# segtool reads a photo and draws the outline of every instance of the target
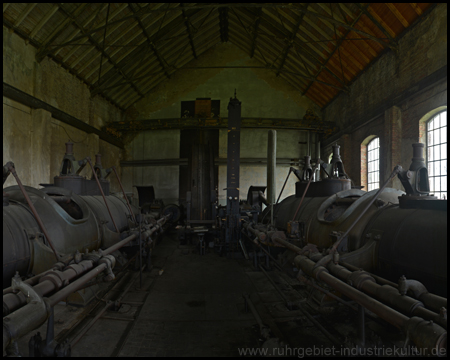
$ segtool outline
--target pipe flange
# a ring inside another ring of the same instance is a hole
[[[39,283],[42,283],[43,281],[47,281],[47,280],[51,282],[55,285],[56,289],[57,290],[61,289],[64,283],[63,276],[62,272],[55,270],[56,271],[51,271],[47,273],[42,277],[39,279]]]
[[[374,283],[376,283],[375,279],[369,274],[363,270],[359,270],[352,272],[348,279],[352,282],[353,286],[359,290],[361,290],[361,289],[363,285],[366,281],[370,281]]]

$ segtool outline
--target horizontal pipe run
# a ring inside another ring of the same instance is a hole
[[[86,274],[58,292],[49,298],[49,302],[50,306],[54,306],[74,292],[81,288],[85,283],[97,276],[108,267],[105,263],[102,263]]]
[[[331,273],[345,282],[352,284],[360,290],[390,306],[410,316],[418,316],[424,319],[433,321],[446,329],[447,327],[447,323],[446,319],[440,318],[439,314],[437,314],[423,307],[423,305],[420,301],[407,296],[401,296],[397,289],[388,285],[378,285],[375,281],[369,274],[364,271],[358,271],[352,272],[342,266],[329,262],[327,267],[330,272]]]
[[[339,291],[351,299],[362,305],[392,325],[400,329],[402,329],[409,318],[356,289],[345,283],[329,273],[327,269],[322,266],[315,268],[316,263],[304,256],[300,255],[295,258],[294,261],[297,267],[301,269],[308,275],[318,280],[322,281],[328,285]]]
[[[106,255],[110,254],[119,249],[128,243],[137,238],[137,235],[135,234],[129,236],[123,240],[119,242],[104,250],[100,250],[102,255]]]

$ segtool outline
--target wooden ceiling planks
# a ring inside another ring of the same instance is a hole
[[[245,4],[158,3],[136,4],[111,3],[105,32],[108,4],[31,4],[7,3],[3,5],[4,26],[10,27],[38,47],[37,61],[48,55],[68,68],[92,87],[92,94],[100,93],[123,108],[139,100],[167,77],[206,51],[220,41],[219,8],[228,7],[229,41],[264,65],[268,70],[276,73],[320,106],[325,106],[351,82],[387,48],[396,49],[396,39],[434,4],[424,3],[343,3],[277,4],[273,3]],[[100,82],[98,76],[102,67]]]

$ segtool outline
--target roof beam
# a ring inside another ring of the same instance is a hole
[[[189,18],[186,13],[186,12],[183,8],[182,11],[182,15],[185,21],[185,25],[187,30],[189,40],[194,58],[196,59],[198,58],[196,52],[195,47],[193,42],[193,38],[190,27],[189,22]],[[181,7],[185,6],[182,4],[180,4]]]
[[[138,61],[144,56],[146,56],[147,51],[149,47],[149,42],[143,40],[143,42],[139,44],[137,48],[125,54],[119,58],[118,66],[119,66],[123,69],[127,69],[127,71]],[[160,34],[166,35],[170,34],[172,30],[178,28],[183,25],[184,20],[181,16],[177,16],[173,18],[173,20],[169,21],[157,32],[151,37],[151,41],[154,42],[164,39],[160,39]],[[103,86],[106,86],[110,80],[114,79],[115,75],[113,67],[104,74],[102,82]],[[93,88],[98,93],[100,89]],[[139,10],[136,14],[140,14]]]
[[[361,10],[362,10],[367,17],[376,25],[389,40],[390,42],[395,44],[395,48],[397,48],[397,45],[394,39],[395,35],[395,34],[374,11],[369,8],[365,8],[360,4],[354,4]],[[383,23],[386,27],[382,26]]]
[[[220,30],[221,37],[221,41],[223,42],[227,42],[228,40],[228,7],[219,7]]]
[[[116,71],[125,79],[128,81],[135,91],[141,95],[142,94],[138,88],[135,85],[118,66],[113,59],[109,56],[95,39],[93,39],[91,35],[88,35],[88,38],[91,43],[95,46],[97,50],[103,54],[113,66]],[[59,4],[60,9],[70,18],[75,25],[75,26],[79,28],[83,35],[86,31],[79,23],[77,19],[65,9],[63,4]]]
[[[52,9],[47,13],[35,27],[30,34],[30,38],[33,38],[37,33],[49,20],[58,10],[58,6],[57,5],[53,5]]]
[[[343,37],[340,38],[337,43],[336,46],[325,62],[325,63],[321,64],[321,65],[318,71],[314,77],[316,80],[322,71],[326,66],[337,50],[338,50],[342,43],[350,32],[352,30],[347,30]],[[363,11],[361,11],[359,15],[352,21],[351,26],[352,27],[358,22],[363,13]],[[312,81],[308,86],[303,93],[304,96],[310,88],[313,83]],[[348,92],[348,88],[346,85],[345,87]]]
[[[137,21],[145,36],[151,48],[155,54],[161,67],[162,67],[166,76],[166,77],[170,79],[170,77],[163,59],[155,45],[151,40],[149,35],[145,27],[141,21],[139,16],[136,15],[137,13],[134,8],[133,8],[131,3],[128,3],[128,6],[135,16],[135,20]]]
[[[16,20],[14,24],[14,27],[18,27],[29,13],[32,11],[37,4],[38,3],[32,3],[28,4],[23,11]]]
[[[409,27],[410,24],[408,22],[398,10],[393,3],[386,3],[386,5],[389,9],[396,17],[402,24],[405,28]]]
[[[48,36],[46,40],[44,40],[43,44],[36,53],[36,61],[39,63],[51,52],[49,48],[54,40],[60,35],[62,30],[72,21],[68,16],[60,25],[56,27],[52,33]],[[84,9],[87,5],[87,3],[83,3],[73,11],[72,16],[78,16]],[[60,8],[58,5],[58,11]]]
[[[423,11],[422,10],[417,4],[418,3],[410,3],[410,5],[419,16],[422,15]]]
[[[277,76],[279,75],[281,70],[283,67],[287,57],[289,53],[289,51],[293,44],[299,28],[303,20],[305,14],[306,13],[302,11],[299,18],[296,23],[292,32],[287,40],[287,43],[284,48],[283,51],[281,59],[280,64],[277,70],[276,75]],[[306,11],[309,5],[309,4],[305,4],[305,9]]]
[[[261,21],[262,9],[262,7],[258,7],[260,8],[257,8],[256,16],[253,29],[253,33],[252,44],[250,53],[250,57],[253,58],[256,47],[257,41],[257,37],[258,33],[257,33],[260,21]]]

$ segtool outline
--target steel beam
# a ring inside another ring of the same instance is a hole
[[[18,102],[35,109],[43,109],[50,112],[54,118],[89,134],[94,133],[99,136],[99,138],[122,149],[124,148],[122,141],[76,118],[52,106],[47,103],[12,86],[3,82],[3,96],[4,96]]]
[[[257,33],[259,25],[261,19],[262,11],[262,7],[258,7],[260,8],[257,8],[257,12],[253,30],[252,46],[251,49],[250,56],[252,59],[256,48],[256,44],[257,38],[258,33]]]
[[[306,13],[302,11],[300,17],[296,23],[293,30],[288,39],[284,49],[283,52],[279,67],[278,68],[275,76],[279,76],[280,72],[280,71],[283,67],[287,57],[289,53],[289,51],[293,44],[297,33],[302,22],[305,14]],[[305,9],[306,11],[309,5],[309,4],[305,4]]]

